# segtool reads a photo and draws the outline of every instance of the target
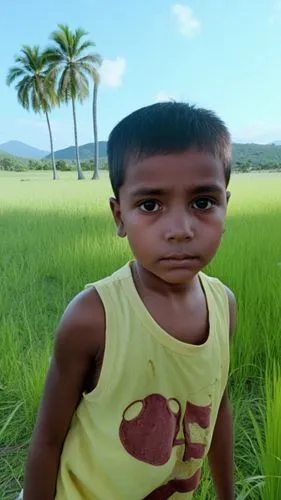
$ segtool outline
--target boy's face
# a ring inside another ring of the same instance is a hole
[[[111,206],[117,227],[119,236],[127,238],[136,259],[142,267],[167,283],[176,284],[188,282],[204,267],[212,260],[219,246],[224,227],[228,194],[226,190],[224,171],[221,161],[209,154],[190,149],[185,153],[153,156],[128,164],[124,183],[120,189],[119,202],[111,199]]]

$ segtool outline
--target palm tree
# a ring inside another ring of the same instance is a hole
[[[20,51],[21,54],[15,57],[15,61],[16,65],[10,68],[8,74],[6,81],[8,86],[17,81],[15,88],[17,92],[18,101],[24,109],[28,110],[31,108],[36,113],[44,112],[47,122],[50,141],[51,154],[53,171],[53,179],[57,180],[57,174],[54,154],[53,141],[49,115],[51,110],[58,102],[57,96],[54,89],[54,83],[51,78],[47,78],[48,70],[46,60],[45,53],[40,51],[39,46],[33,46],[23,45]]]
[[[96,180],[99,179],[99,150],[98,137],[97,116],[97,99],[98,89],[100,82],[100,78],[98,73],[96,72],[94,79],[93,101],[93,108],[92,112],[93,116],[93,121],[94,143],[94,171],[92,179]]]
[[[47,58],[49,63],[49,75],[52,80],[56,81],[58,96],[61,102],[68,103],[71,99],[73,117],[75,146],[76,150],[76,157],[78,180],[84,179],[84,175],[81,167],[79,154],[77,124],[76,111],[76,99],[81,103],[89,96],[89,85],[88,76],[94,79],[96,72],[95,65],[99,65],[101,59],[99,54],[85,52],[96,45],[91,40],[83,40],[83,37],[87,36],[88,32],[81,28],[77,28],[73,33],[67,25],[59,24],[58,29],[51,34],[50,39],[54,42],[46,51]]]

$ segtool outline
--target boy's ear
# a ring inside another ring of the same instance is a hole
[[[229,191],[226,192],[227,203],[227,205],[231,197],[231,192]]]
[[[112,197],[109,201],[110,201],[110,207],[112,212],[116,227],[117,231],[117,235],[122,238],[126,237],[126,234],[121,214],[120,204],[119,203],[116,199]]]

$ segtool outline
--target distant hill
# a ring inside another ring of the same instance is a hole
[[[281,164],[281,141],[278,140],[271,144],[264,145],[252,143],[247,144],[243,143],[233,143],[233,163],[250,161],[252,163],[253,167],[261,165],[276,164]],[[50,159],[51,155],[18,141],[10,141],[10,142],[0,145],[0,157],[9,154],[23,158],[41,159],[42,158]],[[73,146],[67,148],[55,151],[55,156],[57,160],[61,159],[70,161],[75,159],[75,147]],[[79,147],[80,157],[81,160],[86,160],[93,159],[94,151],[94,143],[87,143]],[[99,158],[106,158],[107,154],[107,141],[99,141]]]
[[[249,160],[251,161],[253,165],[264,165],[272,163],[281,163],[281,145],[275,144],[262,145],[258,144],[251,143],[247,144],[233,143],[233,162],[241,162]]]
[[[17,141],[12,140],[3,144],[0,144],[0,150],[1,150],[12,155],[24,158],[39,159],[43,158],[49,153],[46,151],[40,150],[24,143]]]
[[[76,160],[75,152],[75,148],[76,147],[72,146],[67,148],[55,151],[55,156],[56,160],[62,159],[65,160]],[[93,159],[94,151],[94,143],[88,143],[79,147],[80,159],[85,160]],[[107,141],[99,141],[99,158],[106,158],[107,154]],[[51,155],[50,154],[46,156],[46,159],[50,159]]]
[[[281,140],[280,145],[270,144],[269,145],[234,143],[233,146],[233,162],[241,162],[249,160],[255,165],[262,165],[270,163],[281,163]],[[87,143],[79,147],[80,157],[81,160],[86,160],[93,159],[94,149],[94,143]],[[56,159],[75,160],[75,147],[73,146],[56,151],[55,154]],[[107,141],[99,141],[99,158],[106,158],[107,154]],[[45,158],[50,159],[52,155],[49,155]]]
[[[13,158],[13,155],[10,154],[5,151],[4,151],[0,149],[0,158],[8,157]]]

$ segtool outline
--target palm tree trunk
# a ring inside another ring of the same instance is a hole
[[[93,101],[93,121],[94,143],[94,171],[92,179],[97,180],[99,179],[99,149],[98,138],[97,117],[97,100],[98,86],[98,82],[95,78],[94,82]]]
[[[72,104],[73,116],[74,130],[75,146],[76,152],[76,156],[77,170],[78,180],[84,180],[85,178],[83,172],[81,168],[79,153],[78,141],[77,126],[76,114],[75,105],[75,101],[73,97],[72,98]]]
[[[54,152],[53,143],[52,133],[50,123],[48,112],[45,112],[49,133],[50,144],[51,152],[52,163],[53,173],[53,180],[57,180],[58,178],[56,167]]]

